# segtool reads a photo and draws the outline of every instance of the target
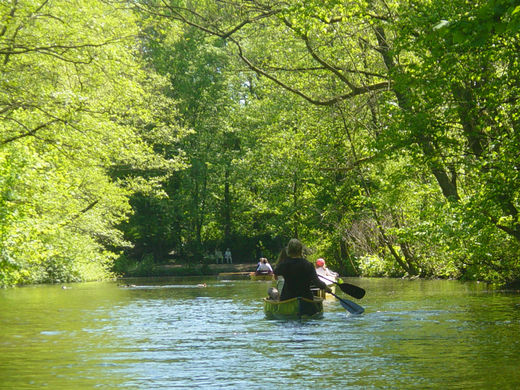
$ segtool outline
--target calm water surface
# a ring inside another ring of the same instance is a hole
[[[68,285],[68,290],[57,286],[39,286],[0,290],[0,389],[112,389],[422,389],[520,389],[520,295],[509,292],[491,292],[482,284],[468,284],[452,281],[414,281],[379,279],[349,279],[367,290],[365,298],[356,301],[367,310],[362,316],[351,316],[333,299],[326,301],[324,319],[304,322],[265,321],[261,301],[271,283],[236,280],[169,278],[124,281],[136,287],[122,287],[115,283],[89,283]],[[207,288],[196,287],[205,281]]]

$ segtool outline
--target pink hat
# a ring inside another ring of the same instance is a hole
[[[318,260],[317,258],[316,265],[319,267],[321,267],[325,265],[325,262],[323,258],[319,258]]]

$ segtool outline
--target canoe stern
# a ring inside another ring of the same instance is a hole
[[[300,297],[296,297],[288,300],[280,301],[264,298],[264,312],[267,319],[275,319],[279,320],[294,319],[300,320],[301,319],[318,319],[323,317],[323,299],[316,297],[312,300]]]

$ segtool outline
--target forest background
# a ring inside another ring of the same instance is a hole
[[[211,260],[215,249],[232,248],[235,261],[253,263],[260,251],[272,260],[291,237],[298,237],[308,246],[307,258],[325,257],[329,266],[345,275],[442,277],[510,284],[520,280],[520,169],[519,44],[520,8],[514,0],[249,0],[3,0],[0,7],[0,285],[95,280],[125,274],[152,272],[160,264],[178,262],[194,268]]]

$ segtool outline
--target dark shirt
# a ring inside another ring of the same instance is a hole
[[[275,275],[279,275],[284,277],[284,286],[282,290],[280,300],[285,300],[296,297],[304,297],[309,299],[313,299],[313,295],[311,289],[311,285],[324,289],[327,288],[326,284],[321,281],[317,275],[313,264],[302,258],[289,258],[278,265],[274,271]]]

